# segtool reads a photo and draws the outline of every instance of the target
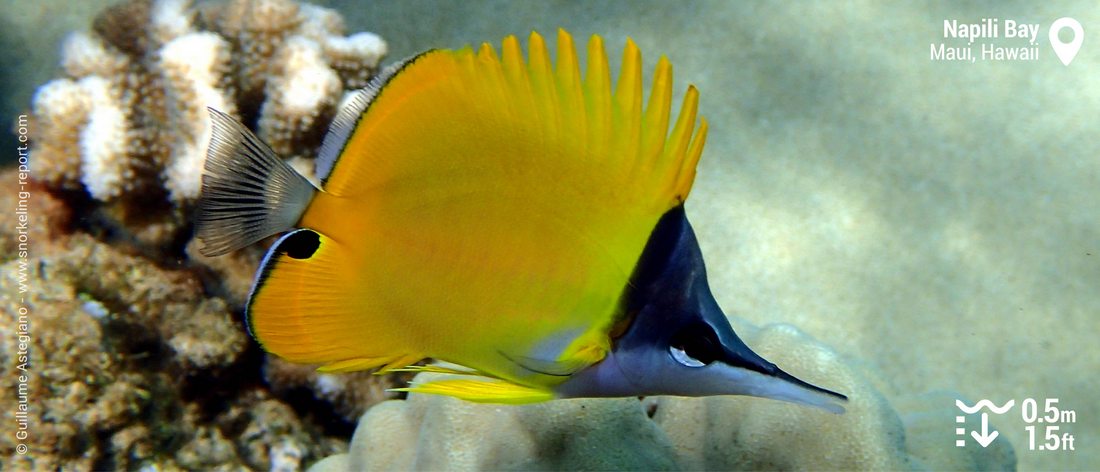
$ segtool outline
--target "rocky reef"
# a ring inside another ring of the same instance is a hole
[[[7,251],[0,285],[4,294],[24,294],[17,305],[25,309],[30,322],[28,354],[30,440],[25,454],[6,453],[2,461],[10,467],[23,470],[70,469],[81,470],[130,468],[154,464],[166,468],[198,469],[229,466],[296,468],[304,460],[339,449],[342,441],[312,424],[271,393],[254,370],[260,354],[248,345],[244,331],[222,298],[205,295],[202,280],[195,271],[162,265],[131,250],[114,246],[81,232],[63,232],[72,213],[63,202],[39,188],[30,192],[34,218],[27,238],[32,254],[26,261]],[[4,415],[17,411],[17,397],[3,396]],[[18,353],[16,344],[4,344],[0,354],[7,362]],[[16,327],[16,311],[4,311],[4,327]],[[6,248],[18,237],[7,230],[0,236]],[[1,176],[9,183],[14,177],[9,171]],[[4,221],[3,228],[15,228],[14,221]],[[5,333],[3,340],[15,339],[15,333]],[[14,451],[10,442],[3,450]]]

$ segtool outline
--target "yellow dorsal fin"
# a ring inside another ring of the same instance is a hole
[[[539,120],[551,130],[551,134],[561,132],[562,120],[561,106],[557,103],[558,98],[554,73],[546,46],[542,36],[532,31],[529,40],[529,49],[528,70],[533,98],[538,107]]]
[[[522,386],[499,379],[443,379],[417,383],[407,388],[399,388],[391,390],[413,393],[447,395],[474,402],[487,403],[525,404],[551,400],[555,397],[551,391]]]
[[[610,76],[607,57],[601,37],[593,35],[588,42],[587,51],[587,64],[584,82],[585,107],[587,114],[588,132],[587,147],[593,154],[597,155],[606,153],[607,139],[611,129],[611,111]]]
[[[663,105],[670,102],[673,77],[671,64],[665,56],[661,56],[655,69],[652,90],[650,95],[642,128],[643,134],[641,138],[642,148],[646,151],[642,158],[648,161],[647,165],[651,169],[655,164],[655,162],[662,154],[666,138],[671,107]]]
[[[575,133],[575,137],[581,142],[585,142],[587,120],[584,112],[585,108],[583,88],[580,76],[580,69],[572,38],[564,29],[559,29],[557,36],[557,64],[555,70],[560,109],[563,117],[576,117],[570,121],[566,121],[566,125],[571,125],[565,132]]]
[[[641,127],[642,122],[641,103],[642,94],[641,85],[641,54],[634,42],[628,37],[623,55],[623,60],[614,97],[612,141],[613,145],[610,153],[626,156],[637,156],[640,145]],[[636,161],[633,166],[625,166],[624,171],[631,171],[630,180],[638,173],[646,170],[640,168],[640,161]]]
[[[512,182],[492,182],[491,186],[504,185],[520,193],[553,192],[553,185],[600,185],[615,197],[607,203],[650,203],[658,214],[682,202],[690,191],[695,166],[702,148],[702,126],[697,133],[698,92],[690,86],[674,128],[669,134],[672,67],[663,56],[656,65],[653,87],[644,108],[641,78],[642,53],[631,39],[626,42],[621,69],[614,91],[602,38],[592,35],[587,46],[587,68],[582,81],[572,37],[559,29],[557,60],[552,62],[543,37],[532,32],[526,61],[517,37],[504,38],[500,57],[487,43],[477,49],[433,50],[414,58],[382,86],[351,135],[343,154],[362,154],[364,158],[338,160],[324,190],[340,196],[405,178],[417,178],[431,172],[454,174],[455,167],[482,171],[502,168]],[[507,161],[497,152],[481,152],[490,142],[509,152]],[[483,178],[498,179],[499,172],[481,172]]]

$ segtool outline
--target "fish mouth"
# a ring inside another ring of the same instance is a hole
[[[844,405],[849,400],[847,396],[804,381],[775,367],[774,372],[768,373],[749,370],[757,375],[743,376],[737,376],[742,384],[739,388],[745,389],[744,394],[753,396],[790,402],[819,408],[834,414],[843,414],[846,410]],[[730,366],[719,366],[716,370],[716,375],[720,377],[726,377],[725,369],[738,369]]]
[[[835,414],[845,413],[843,404],[849,400],[845,395],[823,388],[802,380],[784,371],[752,350],[736,335],[715,303],[704,303],[701,311],[705,314],[699,322],[689,325],[671,339],[668,349],[668,360],[663,361],[671,366],[664,375],[676,383],[666,382],[663,387],[678,394],[694,396],[729,395],[746,395],[786,401],[819,408]]]
[[[749,348],[734,332],[715,303],[703,304],[704,317],[686,326],[678,333],[670,338],[665,359],[649,360],[667,366],[663,375],[670,381],[660,381],[661,388],[670,393],[689,396],[746,395],[781,400],[821,408],[835,414],[845,413],[842,404],[849,399],[844,395],[806,382],[784,371]]]

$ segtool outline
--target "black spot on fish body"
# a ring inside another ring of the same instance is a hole
[[[319,247],[320,241],[318,233],[311,230],[300,230],[293,233],[279,243],[278,251],[286,255],[291,258],[301,260],[311,258]]]

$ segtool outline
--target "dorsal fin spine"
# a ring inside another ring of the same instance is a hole
[[[587,65],[585,76],[585,88],[586,110],[588,118],[588,127],[590,131],[586,144],[589,151],[592,155],[602,155],[606,147],[611,118],[610,114],[611,102],[608,63],[602,40],[599,36],[593,35],[588,42]]]
[[[638,156],[638,152],[641,130],[641,53],[632,39],[628,38],[624,50],[619,79],[616,86],[614,101],[614,130],[613,137],[615,144],[612,152],[625,156]],[[640,166],[641,162],[637,158],[621,171],[628,172],[631,180],[637,177],[641,171]]]
[[[507,84],[503,67],[501,61],[493,47],[487,43],[483,43],[480,48],[472,66],[481,71],[483,80],[479,83],[484,93],[492,98],[498,108],[513,116],[517,114],[515,104],[508,100],[505,93]]]
[[[574,44],[571,36],[563,29],[559,28],[557,34],[557,68],[556,73],[557,87],[563,115],[566,123],[575,134],[578,142],[585,143],[587,134],[587,117],[584,111],[585,105],[579,67]]]
[[[695,125],[698,106],[698,90],[690,84],[685,95],[683,104],[670,138],[665,147],[665,160],[682,159],[676,173],[670,182],[672,189],[681,200],[686,199],[687,193],[690,189],[691,180],[686,179],[694,176],[694,169],[697,162],[687,158],[684,155],[690,143]],[[690,165],[690,169],[686,168]]]
[[[694,136],[687,152],[687,157],[683,160],[681,169],[679,174],[677,187],[679,196],[682,202],[686,198],[691,189],[694,179],[697,165],[706,141],[708,128],[708,124],[705,118],[700,118],[700,124]]]
[[[537,112],[544,119],[540,120],[551,128],[545,131],[549,134],[555,134],[559,132],[562,123],[561,106],[554,106],[557,96],[553,71],[549,58],[549,54],[544,39],[536,32],[532,32],[529,39],[528,69],[534,101],[539,105]]]
[[[518,40],[515,36],[509,36],[503,40],[501,57],[503,70],[508,89],[513,91],[513,102],[508,104],[512,110],[520,116],[536,110],[532,93],[530,80],[527,71],[527,65],[524,60]],[[529,119],[516,120],[517,123],[532,123]]]
[[[673,72],[671,64],[665,56],[661,56],[655,69],[652,89],[646,109],[643,126],[642,145],[644,163],[643,168],[650,171],[656,166],[656,162],[661,156],[666,139],[670,113],[671,92],[673,79]]]

